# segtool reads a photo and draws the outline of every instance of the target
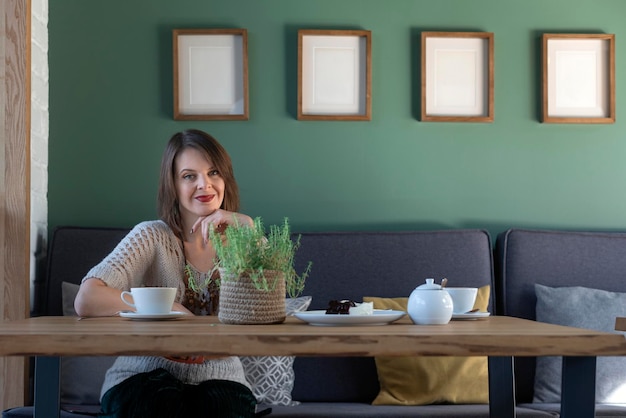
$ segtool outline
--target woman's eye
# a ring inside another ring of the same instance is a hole
[[[186,180],[193,180],[195,177],[195,175],[191,174],[185,174],[184,176],[183,174],[183,179]]]
[[[209,173],[210,176],[217,176],[219,175],[219,171],[217,170],[211,170]]]

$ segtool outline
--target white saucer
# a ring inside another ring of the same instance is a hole
[[[385,310],[374,310],[373,315],[350,315],[326,314],[324,310],[315,310],[293,313],[297,318],[312,325],[325,326],[342,326],[385,325],[395,321],[406,315],[405,311]]]
[[[490,312],[473,312],[471,313],[457,314],[453,314],[452,316],[452,320],[471,320],[484,319],[490,316]]]
[[[177,311],[172,311],[166,314],[143,314],[135,312],[129,311],[123,311],[119,313],[121,317],[137,320],[165,320],[176,319],[185,316],[186,314],[185,312]]]

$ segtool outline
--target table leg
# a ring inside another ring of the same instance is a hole
[[[514,376],[513,361],[513,357],[488,357],[489,379],[489,409],[491,418],[514,418],[516,414],[515,407]]]
[[[37,356],[35,360],[34,403],[34,418],[59,418],[60,414],[60,373],[59,369],[60,363],[60,357]]]
[[[595,416],[595,401],[596,357],[563,357],[562,376],[561,405],[561,418],[591,418]]]

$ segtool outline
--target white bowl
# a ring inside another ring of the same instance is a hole
[[[461,314],[466,313],[472,310],[474,306],[477,294],[477,287],[448,287],[444,289],[447,291],[451,298],[453,303],[453,314]]]

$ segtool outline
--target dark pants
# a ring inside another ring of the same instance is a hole
[[[237,382],[222,380],[209,380],[196,385],[185,384],[181,382],[164,369],[158,369],[150,372],[138,374],[129,378],[107,391],[103,397],[101,418],[193,418],[197,417],[210,418],[250,418],[255,416],[256,399],[250,390],[245,386]]]

